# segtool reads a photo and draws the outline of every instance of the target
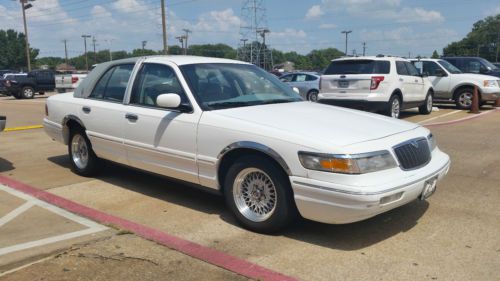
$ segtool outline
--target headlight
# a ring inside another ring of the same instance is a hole
[[[432,133],[427,136],[429,137],[427,137],[430,149],[432,152],[436,147],[437,145],[436,140]]]
[[[387,150],[374,152],[359,154],[335,154],[324,154],[308,152],[299,152],[299,158],[301,163],[304,168],[314,170],[338,173],[353,174],[360,174],[373,172],[392,168],[398,166],[392,156]]]
[[[497,81],[495,80],[484,80],[483,82],[483,86],[486,87],[499,87],[499,85]]]

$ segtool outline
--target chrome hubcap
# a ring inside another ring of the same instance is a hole
[[[88,149],[87,144],[85,140],[81,135],[77,134],[73,137],[71,144],[71,152],[73,161],[75,164],[79,169],[83,169],[87,167],[88,161]]]
[[[463,92],[459,97],[459,102],[461,106],[466,107],[470,107],[472,103],[472,93],[467,92]]]
[[[24,95],[27,97],[31,97],[33,94],[33,90],[31,89],[25,89],[24,91]]]
[[[398,99],[394,99],[391,106],[391,116],[394,118],[398,118],[400,113],[400,106],[399,101]]]
[[[277,199],[277,195],[275,186],[271,179],[266,173],[259,169],[255,168],[246,168],[238,173],[233,184],[233,195],[234,201],[239,212],[246,218],[254,222],[261,222],[267,220],[275,211]]]

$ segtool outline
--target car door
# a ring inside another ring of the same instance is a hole
[[[403,103],[408,102],[415,101],[415,95],[416,97],[414,86],[413,78],[409,73],[404,61],[396,61],[396,68],[398,76],[399,82],[400,80],[401,86],[400,86],[403,96]]]
[[[125,107],[123,100],[134,65],[135,64],[124,64],[113,66],[107,70],[97,83],[88,98],[84,99],[78,112],[78,116],[82,121],[86,128],[86,132],[92,144],[92,147],[97,156],[106,159],[121,163],[126,163],[126,155],[123,143]]]
[[[420,74],[419,72],[413,64],[409,62],[404,62],[405,66],[407,67],[408,73],[411,78],[410,77],[410,82],[412,85],[413,100],[416,101],[424,101],[426,97],[427,93],[424,88],[424,79]]]
[[[432,83],[434,91],[435,98],[449,99],[452,98],[450,88],[451,77],[439,64],[433,61],[423,61],[422,64],[423,69],[423,73],[426,73],[430,82]],[[446,76],[441,75],[444,73]]]
[[[198,184],[198,169],[196,161],[196,137],[197,125],[201,114],[193,112],[189,113],[184,113],[177,110],[162,108],[156,105],[156,99],[160,94],[173,93],[181,96],[181,102],[188,107],[190,103],[180,82],[179,78],[181,74],[174,65],[154,63],[143,63],[135,77],[128,104],[126,108],[126,115],[122,116],[124,124],[124,141],[128,164],[135,167],[156,173]]]

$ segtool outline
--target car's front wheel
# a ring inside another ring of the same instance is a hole
[[[293,200],[293,196],[288,177],[283,171],[280,166],[263,157],[255,156],[244,156],[240,158],[228,169],[224,184],[224,193],[227,205],[233,213],[240,224],[253,231],[264,233],[270,233],[275,232],[285,227],[297,217],[297,210]]]
[[[93,151],[91,144],[85,133],[83,129],[78,128],[71,131],[70,140],[68,144],[68,151],[73,171],[78,174],[82,176],[90,176],[94,175],[97,170],[97,163],[99,159],[97,157]]]
[[[21,93],[22,98],[26,99],[30,99],[34,98],[35,92],[33,88],[29,86],[27,86],[22,88]]]
[[[472,103],[473,93],[473,89],[471,88],[461,88],[457,93],[455,99],[456,106],[460,109],[468,109],[471,107]]]

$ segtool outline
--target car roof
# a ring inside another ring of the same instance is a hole
[[[356,57],[343,57],[331,60],[333,61],[352,60],[386,60],[384,61],[391,60],[396,60],[407,61],[409,60],[401,57],[393,56],[358,56]]]
[[[180,66],[181,65],[193,64],[204,63],[226,63],[249,64],[248,63],[236,60],[222,58],[218,58],[197,56],[175,55],[158,55],[154,56],[138,57],[117,60],[110,62],[99,64],[100,65],[112,64],[112,65],[124,63],[134,63],[138,60],[143,58],[145,62],[168,62],[173,63]]]

